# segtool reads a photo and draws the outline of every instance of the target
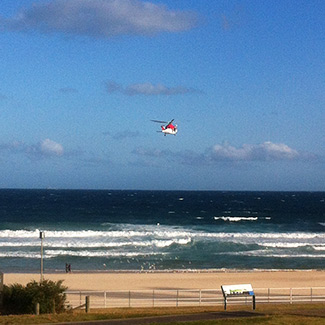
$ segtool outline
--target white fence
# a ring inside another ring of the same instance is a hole
[[[169,290],[162,290],[157,290],[101,291],[66,291],[67,299],[66,304],[74,308],[85,304],[85,297],[89,295],[91,308],[148,307],[173,307],[196,306],[223,305],[224,301],[221,289],[205,289],[177,290],[173,289]],[[307,287],[303,288],[254,288],[254,292],[256,297],[256,304],[267,303],[286,303],[290,304],[297,303],[302,303],[325,302],[325,287]],[[251,304],[251,297],[235,297],[228,300],[228,305],[235,304]]]

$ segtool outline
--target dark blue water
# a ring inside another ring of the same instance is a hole
[[[0,190],[0,271],[39,271],[40,247],[39,231],[45,231],[44,248],[44,270],[63,270],[66,263],[70,263],[75,270],[127,270],[214,269],[325,269],[325,192],[246,192],[190,191],[122,191],[26,190]]]

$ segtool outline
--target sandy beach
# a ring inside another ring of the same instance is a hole
[[[252,284],[253,288],[290,288],[313,287],[325,287],[325,271],[307,270],[309,271],[294,270],[296,271],[260,271],[234,272],[230,271],[206,272],[157,272],[143,273],[125,272],[103,273],[45,273],[43,278],[55,281],[64,280],[64,284],[70,290],[97,290],[101,291],[118,290],[137,290],[160,289],[215,289],[227,284],[244,284],[248,283]],[[25,284],[32,280],[40,281],[40,274],[22,273],[4,273],[4,284],[9,285],[15,283]]]

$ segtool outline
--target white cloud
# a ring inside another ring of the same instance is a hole
[[[128,96],[141,95],[149,96],[154,95],[168,95],[166,96],[174,95],[178,95],[192,93],[201,93],[200,91],[195,89],[181,86],[172,87],[168,87],[164,85],[160,84],[154,85],[150,83],[140,83],[134,84],[124,87],[120,85],[113,81],[107,81],[106,84],[106,88],[108,93],[120,92],[121,93]]]
[[[62,156],[64,151],[62,145],[49,139],[45,139],[39,143],[39,149],[42,154],[46,156]]]
[[[139,148],[133,151],[133,153],[139,156],[163,159],[171,159],[176,162],[187,165],[212,165],[223,162],[234,162],[238,163],[243,162],[257,162],[296,161],[315,162],[320,160],[320,157],[310,153],[302,152],[296,150],[283,143],[273,143],[268,141],[261,144],[244,144],[238,148],[225,143],[226,144],[217,144],[202,153],[199,153],[191,151],[184,151],[174,152],[163,150]]]
[[[4,29],[11,30],[25,31],[31,30],[46,33],[58,32],[73,35],[80,35],[98,38],[109,38],[121,35],[134,35],[151,36],[161,32],[179,32],[191,29],[197,24],[197,15],[191,11],[170,10],[165,5],[152,3],[147,1],[133,0],[52,0],[35,2],[32,7],[21,9],[13,18],[2,18],[1,23]]]
[[[140,84],[134,84],[127,87],[125,91],[128,95],[139,95],[137,94],[144,95],[176,95],[183,94],[192,93],[199,92],[191,88],[187,88],[182,86],[172,87],[167,87],[163,85],[159,84],[158,85],[154,85],[150,83],[144,83]]]
[[[62,145],[54,141],[47,138],[47,139],[43,140],[36,144],[29,145],[25,143],[20,141],[16,141],[9,143],[0,144],[0,151],[6,152],[10,154],[22,154],[26,155],[31,158],[59,157],[63,156],[64,150]]]
[[[254,145],[250,144],[243,144],[241,148],[237,148],[228,144],[224,144],[222,145],[218,144],[213,147],[210,153],[211,160],[220,160],[243,161],[259,161],[282,160],[292,160],[301,158],[301,154],[297,151],[291,148],[287,145],[282,143],[273,143],[268,141],[261,144]]]

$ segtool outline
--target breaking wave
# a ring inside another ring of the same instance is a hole
[[[87,257],[140,257],[160,255],[164,255],[167,253],[143,252],[120,252],[98,251],[94,251],[82,250],[78,251],[68,250],[46,250],[43,258],[48,259],[57,257],[62,256]],[[27,253],[23,251],[15,251],[13,252],[0,252],[0,258],[19,258],[38,259],[41,257],[40,253]]]
[[[230,217],[232,216],[227,217],[221,216],[223,217],[214,217],[215,220],[220,220],[232,222],[249,221],[256,221],[260,218],[256,217]]]
[[[289,240],[291,239],[300,241],[314,239],[325,241],[325,233],[321,232],[230,232],[211,232],[199,230],[169,227],[166,226],[164,229],[156,230],[152,229],[144,230],[127,230],[97,231],[93,230],[71,231],[59,231],[45,230],[45,244],[51,243],[52,241],[61,240],[66,242],[70,242],[76,239],[96,245],[93,241],[98,241],[98,246],[107,240],[114,240],[114,245],[118,244],[122,246],[137,245],[143,244],[143,239],[149,239],[153,245],[160,246],[169,246],[173,244],[188,244],[193,238],[202,239],[253,239],[257,240],[270,239],[285,239]],[[39,243],[39,230],[0,230],[0,246],[9,245],[10,241],[14,245],[33,245]],[[106,245],[112,245],[111,241]],[[139,239],[138,241],[132,239]]]

